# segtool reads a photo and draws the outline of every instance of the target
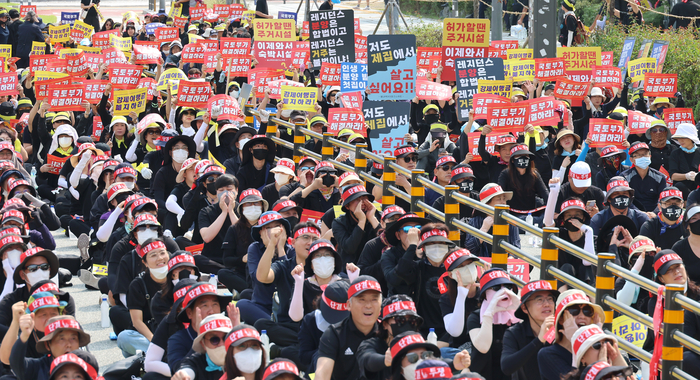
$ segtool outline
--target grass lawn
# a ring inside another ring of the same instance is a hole
[[[57,16],[53,15],[47,15],[41,14],[41,13],[38,7],[39,13],[39,17],[41,17],[43,22],[48,24],[49,23],[55,24],[58,20]],[[12,2],[8,3],[0,3],[0,7],[3,7],[8,9],[11,8],[15,8],[19,9],[19,3],[15,3]]]

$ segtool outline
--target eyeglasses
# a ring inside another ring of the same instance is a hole
[[[405,163],[416,162],[418,161],[418,156],[416,155],[411,155],[403,157],[403,159]]]
[[[304,241],[308,241],[310,240],[314,241],[318,239],[318,237],[314,235],[304,234],[298,237],[298,239],[300,239]]]
[[[46,271],[50,269],[50,265],[47,263],[43,263],[45,264],[38,264],[40,265],[32,264],[34,265],[29,265],[26,267],[26,271],[32,273],[37,271],[38,270]]]
[[[141,225],[143,226],[139,226],[134,230],[137,232],[143,232],[147,230],[158,231],[158,227],[157,226],[149,225]]]
[[[218,180],[218,176],[210,175],[205,180],[206,183],[212,183],[216,181],[217,178]]]
[[[654,128],[650,129],[650,132],[653,133],[662,133],[666,131],[666,129],[664,128]]]
[[[570,307],[569,306],[566,310],[570,313],[570,315],[574,317],[578,315],[579,315],[580,312],[583,312],[583,315],[587,317],[593,317],[594,313],[594,310],[592,306],[588,305],[575,305]]]
[[[417,225],[415,226],[405,226],[401,229],[406,233],[407,233],[413,228],[417,228],[419,229],[423,226]]]
[[[637,159],[637,158],[646,157],[650,157],[652,153],[648,152],[645,154],[642,153],[633,155],[632,158]]]
[[[314,171],[315,170],[315,166],[304,166],[299,168],[301,171],[308,170]]]
[[[594,343],[591,347],[596,350],[600,350],[602,348],[603,344],[608,343],[612,346],[614,342],[610,340],[606,339],[599,341]]]
[[[313,256],[314,260],[316,258],[329,257],[333,257],[333,254],[329,252],[317,252],[319,253],[314,253]]]
[[[551,296],[538,296],[534,298],[533,297],[532,302],[537,305],[541,306],[545,304],[553,304],[555,301],[553,297]]]
[[[413,317],[407,316],[398,316],[393,318],[397,326],[402,326],[407,324],[411,326],[416,329],[418,328],[420,324],[418,319]]]
[[[161,133],[161,131],[156,129],[150,129],[146,131],[147,134],[151,134],[160,135]]]
[[[450,165],[447,164],[440,166],[440,169],[444,171],[451,171],[454,166],[455,165]]]
[[[217,347],[224,343],[224,339],[223,339],[218,336],[214,335],[208,339],[205,338],[205,339],[209,344],[210,346]]]
[[[419,354],[414,352],[415,353],[407,353],[405,357],[410,364],[414,364],[415,363],[420,359],[427,360],[425,359],[433,358],[433,354],[432,351],[425,351]]]

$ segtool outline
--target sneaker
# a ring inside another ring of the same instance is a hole
[[[363,9],[365,10],[370,10],[372,9],[368,6]]]
[[[359,11],[360,7],[359,5],[352,8],[354,9],[358,9]]]
[[[90,257],[88,251],[90,240],[87,234],[83,233],[78,239],[77,246],[80,252],[81,261],[84,262],[91,258]]]
[[[90,271],[83,269],[82,268],[79,272],[79,280],[85,284],[87,288],[96,289],[98,289],[98,279]]]

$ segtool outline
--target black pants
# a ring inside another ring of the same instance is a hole
[[[223,265],[207,257],[200,254],[194,256],[195,262],[201,273],[219,274],[217,273],[225,267]]]
[[[169,377],[163,376],[162,374],[154,372],[147,372],[140,378],[143,380],[167,380],[171,378]]]
[[[231,291],[235,290],[239,293],[246,289],[250,287],[244,275],[243,276],[239,274],[235,271],[227,268],[225,268],[218,271],[218,280],[223,284]]]
[[[50,202],[55,203],[56,201],[56,194],[53,193],[54,188],[51,186],[47,184],[40,184],[37,188],[37,192],[41,199],[48,199]]]
[[[88,235],[90,234],[91,226],[83,220],[76,219],[72,219],[69,223],[69,230],[77,237],[84,233],[84,234]]]
[[[132,327],[131,317],[129,311],[125,306],[121,305],[115,305],[110,308],[109,315],[114,331],[117,335],[124,330],[129,329]]]

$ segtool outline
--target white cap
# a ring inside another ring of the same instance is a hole
[[[591,90],[590,97],[597,96],[604,96],[603,93],[602,89],[599,87],[593,87]]]
[[[569,173],[569,178],[573,183],[576,187],[581,188],[591,187],[591,171],[589,165],[583,161],[579,161],[574,163],[571,167]]]
[[[615,340],[614,337],[604,333],[598,325],[592,324],[591,325],[583,326],[574,332],[572,339],[572,366],[577,368],[582,358],[593,344],[605,339]]]
[[[689,123],[680,123],[677,128],[676,131],[672,137],[673,139],[682,138],[687,138],[692,140],[696,144],[700,144],[697,133],[698,133],[697,128],[693,125]]]

